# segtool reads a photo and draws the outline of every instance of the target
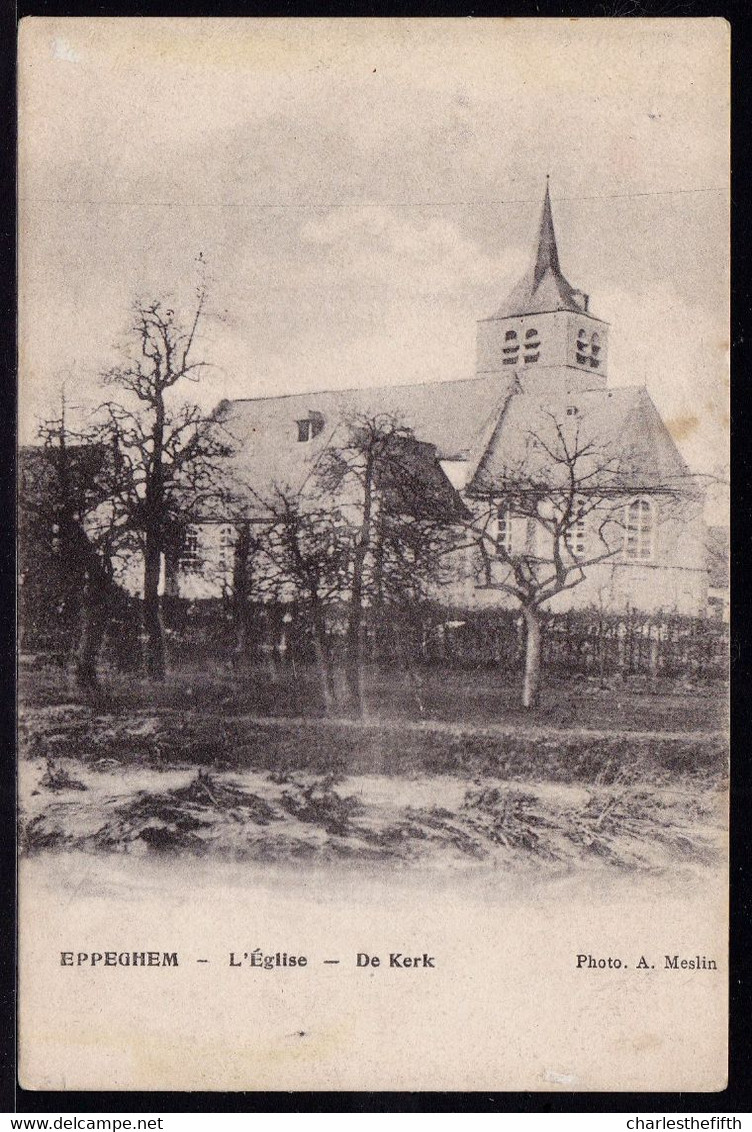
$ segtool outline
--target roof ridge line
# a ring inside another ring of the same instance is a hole
[[[400,389],[421,388],[486,380],[497,375],[489,373],[469,377],[390,384],[385,384],[370,386],[354,386],[343,388],[329,388],[299,391],[280,394],[271,394],[252,397],[226,397],[221,399],[219,403],[233,404],[288,399],[293,397],[316,396],[323,394],[365,393],[370,390],[381,391],[388,389]]]

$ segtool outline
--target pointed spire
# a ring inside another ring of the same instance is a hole
[[[534,269],[534,282],[535,288],[539,285],[547,270],[551,269],[555,273],[560,274],[560,268],[552,212],[549,187],[549,177],[547,173],[545,193],[539,232],[537,254]]]
[[[587,311],[587,296],[570,285],[561,272],[552,214],[548,174],[544,198],[534,263],[494,317],[499,318],[557,310]]]

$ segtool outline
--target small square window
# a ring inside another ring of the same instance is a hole
[[[312,427],[312,423],[310,419],[297,420],[298,432],[298,442],[307,442],[311,439]]]

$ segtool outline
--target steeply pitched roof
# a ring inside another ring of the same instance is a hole
[[[606,459],[615,480],[631,489],[679,488],[687,483],[688,469],[644,387],[566,391],[548,383],[539,383],[527,389],[520,388],[510,396],[489,444],[479,461],[470,489],[484,493],[505,482],[519,470],[528,478],[549,476],[554,461],[548,453],[561,454],[563,442],[572,452],[576,438],[578,449],[588,447],[591,451],[577,463],[578,479],[605,466]]]
[[[619,476],[636,490],[685,484],[688,470],[644,387],[567,391],[553,374],[549,380],[525,374],[521,385],[513,372],[502,379],[497,375],[457,381],[340,391],[336,390],[222,402],[216,413],[235,445],[232,473],[241,489],[245,486],[250,497],[266,493],[274,487],[298,493],[314,473],[324,451],[346,438],[348,421],[386,413],[413,429],[415,439],[434,446],[438,460],[467,460],[471,491],[487,492],[509,475],[509,470],[524,464],[531,475],[542,458],[543,448],[530,443],[533,436],[555,447],[557,424],[593,444],[593,463],[606,453],[619,459]],[[315,418],[324,424],[310,441],[298,442],[298,422]]]
[[[334,390],[221,402],[216,415],[238,447],[233,460],[238,477],[257,485],[274,483],[297,490],[312,471],[323,450],[336,440],[335,433],[348,419],[387,413],[412,429],[417,440],[435,445],[438,459],[466,459],[476,452],[502,408],[514,379],[502,382],[496,375],[455,381],[360,389]],[[298,443],[298,421],[308,419],[311,413],[321,414],[324,427],[312,440]]]
[[[500,318],[561,310],[583,313],[587,311],[587,296],[570,285],[561,272],[554,228],[548,182],[547,182],[536,250],[532,265],[493,317]]]
[[[416,519],[448,522],[470,517],[461,499],[441,468],[433,445],[397,433],[390,437],[377,461],[376,472],[383,499],[388,510],[393,514],[408,515]]]
[[[276,488],[297,494],[314,474],[325,451],[347,440],[349,422],[386,414],[413,430],[421,461],[427,465],[429,445],[432,461],[455,458],[465,459],[478,450],[502,407],[505,393],[496,377],[447,382],[348,390],[335,390],[220,402],[215,414],[235,452],[231,459],[231,473],[239,491],[258,503]],[[322,427],[308,441],[298,441],[298,422],[314,420]],[[437,465],[437,474],[444,478]]]

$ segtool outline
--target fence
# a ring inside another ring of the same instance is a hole
[[[604,614],[596,609],[543,615],[542,667],[561,674],[605,677],[617,673],[717,679],[727,676],[729,651],[729,626],[713,619],[684,617],[674,614]],[[427,605],[411,609],[385,610],[380,617],[366,616],[364,630],[365,656],[374,663],[444,665],[460,668],[492,668],[518,672],[523,660],[525,639],[523,619],[513,611],[462,611]],[[219,603],[185,603],[166,620],[171,653],[177,663],[207,652],[219,659],[244,659],[251,663],[270,658],[280,664],[312,662],[314,653],[307,613],[293,604],[249,607],[241,635],[235,630],[231,612]],[[330,617],[332,650],[335,656],[343,649],[344,618]]]
[[[725,678],[729,669],[729,626],[714,619],[682,617],[674,614],[606,614],[593,610],[543,615],[542,662],[544,669],[564,675],[606,677],[617,673],[709,679]],[[522,618],[512,610],[461,611],[428,605],[384,611],[381,616],[366,615],[364,629],[364,653],[371,663],[407,666],[432,665],[466,669],[489,668],[518,673],[523,662],[525,638]],[[220,602],[173,600],[165,601],[163,615],[168,656],[172,667],[213,661],[221,665],[269,663],[279,666],[312,663],[315,656],[309,618],[305,609],[294,604],[248,605],[239,624],[231,605]],[[77,626],[61,618],[54,632],[28,624],[23,647],[30,652],[55,653],[63,664],[75,647]],[[129,633],[122,621],[112,625],[104,651],[104,663],[120,669],[137,666],[139,611],[135,602]],[[329,615],[331,649],[336,662],[344,649],[344,615]]]

